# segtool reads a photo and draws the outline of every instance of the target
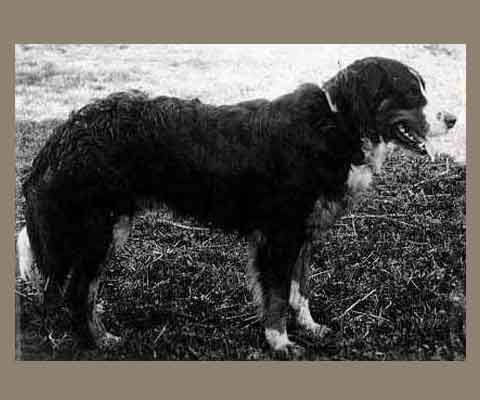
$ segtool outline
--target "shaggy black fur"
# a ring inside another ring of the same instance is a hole
[[[84,257],[82,248],[79,254],[72,255],[70,251],[81,246],[90,232],[100,253],[104,253],[105,244],[111,242],[111,229],[118,216],[135,213],[139,198],[162,200],[177,211],[211,222],[227,230],[237,230],[244,234],[258,228],[266,234],[282,231],[301,233],[306,219],[319,195],[341,198],[352,157],[361,157],[359,136],[356,140],[338,130],[337,118],[329,109],[323,92],[318,86],[306,85],[292,93],[270,102],[262,102],[254,107],[251,102],[219,107],[167,97],[148,98],[140,93],[118,93],[88,105],[72,115],[68,121],[57,128],[35,160],[32,171],[24,186],[30,212],[36,212],[37,216],[27,217],[29,221],[40,219],[48,221],[36,235],[29,230],[33,244],[46,241],[47,246],[63,247],[45,251],[36,247],[35,253],[61,256],[59,260],[38,260],[43,270],[61,280],[73,260]],[[98,241],[101,231],[106,239]],[[68,231],[63,233],[64,220]],[[89,250],[93,244],[84,243]]]
[[[73,306],[83,324],[93,321],[87,314],[94,311],[86,305],[90,283],[95,280],[111,249],[114,224],[123,216],[133,216],[142,206],[144,200],[163,202],[179,213],[195,217],[199,220],[244,235],[262,232],[253,244],[253,266],[263,299],[267,326],[282,332],[293,270],[303,243],[310,240],[313,225],[325,229],[345,207],[349,194],[346,184],[351,166],[365,163],[362,141],[367,138],[373,143],[391,139],[391,119],[399,109],[419,109],[426,103],[419,86],[424,84],[419,75],[398,61],[376,58],[357,61],[321,87],[310,83],[272,101],[256,100],[222,106],[204,104],[197,100],[185,100],[164,96],[150,98],[139,92],[118,93],[92,103],[73,113],[67,121],[58,127],[35,159],[32,170],[23,187],[27,205],[26,216],[28,233],[39,270],[53,281],[62,284],[70,272]],[[425,129],[425,119],[420,114],[412,122],[420,132]],[[331,111],[324,90],[329,92],[339,112]],[[318,209],[312,214],[316,201]]]

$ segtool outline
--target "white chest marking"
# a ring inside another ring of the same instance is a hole
[[[382,139],[378,144],[374,145],[369,141],[365,141],[362,149],[365,156],[366,163],[362,165],[351,165],[349,174],[347,180],[347,186],[353,193],[357,193],[366,190],[372,182],[374,173],[379,171],[389,151],[389,147]]]
[[[347,185],[351,191],[355,193],[363,191],[367,189],[370,185],[372,181],[373,177],[373,173],[371,169],[368,165],[362,165],[358,166],[352,165],[349,173],[347,181]]]

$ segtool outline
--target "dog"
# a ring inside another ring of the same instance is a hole
[[[96,300],[100,272],[114,251],[122,247],[128,238],[134,216],[146,208],[164,203],[176,212],[248,238],[249,249],[248,274],[256,302],[262,310],[265,338],[273,351],[296,353],[302,348],[289,340],[286,328],[289,307],[294,311],[298,325],[320,340],[330,329],[316,322],[310,313],[307,286],[314,241],[346,211],[356,196],[368,188],[393,144],[421,156],[429,153],[429,136],[446,133],[455,123],[455,115],[440,112],[429,122],[423,112],[426,105],[425,82],[418,72],[396,60],[372,57],[354,62],[322,85],[304,84],[292,92],[272,100],[260,99],[219,106],[204,104],[197,99],[189,100],[163,96],[152,98],[138,91],[117,93],[91,103],[72,113],[67,121],[57,127],[37,156],[23,185],[26,225],[19,233],[17,243],[20,277],[34,282],[39,276],[63,288],[79,331],[97,346],[111,346],[121,339],[107,331],[96,312]]]

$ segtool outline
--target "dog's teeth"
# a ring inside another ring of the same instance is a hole
[[[410,134],[406,133],[405,135],[409,140],[414,141],[415,141],[414,137]]]

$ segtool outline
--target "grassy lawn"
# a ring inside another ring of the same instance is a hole
[[[432,162],[395,153],[376,180],[376,184],[316,247],[312,280],[311,308],[315,318],[333,328],[334,334],[323,342],[316,342],[291,326],[291,338],[306,347],[306,360],[463,360],[465,356],[465,65],[465,47],[449,45],[368,45],[253,46],[129,45],[21,45],[16,47],[16,169],[17,173],[16,231],[24,224],[23,213],[24,200],[19,194],[19,186],[34,157],[56,124],[93,98],[102,97],[114,91],[135,88],[151,93],[193,98],[212,103],[228,103],[258,97],[272,98],[308,81],[321,83],[353,60],[368,55],[390,56],[406,62],[421,72],[434,102],[458,115],[459,122],[451,136],[437,140],[438,149],[449,154]],[[246,244],[240,238],[213,230],[188,229],[174,224],[167,209],[138,217],[130,241],[105,269],[100,294],[104,321],[109,330],[123,338],[121,345],[107,351],[81,349],[72,335],[70,317],[60,301],[47,306],[39,304],[29,284],[17,281],[17,359],[162,360],[210,359],[219,360],[269,360],[279,358],[268,350],[245,278]],[[176,221],[188,226],[196,226],[195,221]]]

